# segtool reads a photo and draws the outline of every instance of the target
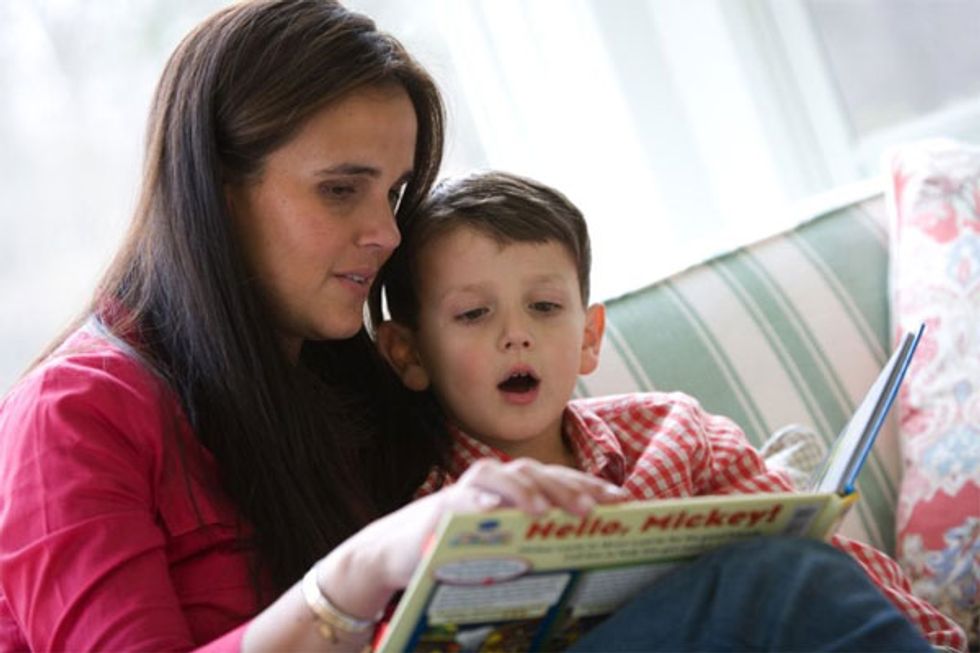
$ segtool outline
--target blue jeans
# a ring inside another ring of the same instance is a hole
[[[916,628],[890,603],[849,556],[820,541],[787,538],[756,538],[714,551],[660,578],[654,585],[579,640],[570,650],[605,652],[632,651],[931,651],[931,647]]]

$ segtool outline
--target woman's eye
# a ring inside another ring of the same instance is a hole
[[[356,192],[355,186],[348,184],[324,184],[320,186],[320,193],[330,199],[346,199]]]
[[[552,313],[561,309],[561,305],[555,302],[547,301],[538,301],[530,304],[530,307],[533,311],[541,313]]]
[[[454,319],[459,322],[467,323],[468,322],[475,322],[487,314],[490,311],[484,307],[477,308],[468,310],[455,315]]]

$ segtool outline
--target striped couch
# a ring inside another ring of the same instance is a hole
[[[884,196],[878,183],[846,190],[846,199],[817,212],[795,228],[699,264],[665,279],[607,302],[607,333],[598,370],[580,381],[578,393],[585,396],[654,389],[683,391],[697,397],[707,410],[733,418],[759,448],[779,429],[794,424],[815,432],[823,447],[839,432],[885,362],[892,345],[888,293],[888,222]],[[894,553],[894,515],[900,468],[894,410],[858,483],[862,498],[841,527],[842,532]]]

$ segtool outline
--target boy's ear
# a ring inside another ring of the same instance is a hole
[[[406,387],[415,391],[421,391],[427,389],[429,385],[429,377],[420,360],[415,342],[414,333],[408,328],[400,324],[390,321],[384,321],[377,327],[377,341],[379,350],[382,356],[399,376]]]
[[[586,310],[586,319],[580,361],[579,373],[584,375],[593,372],[598,365],[601,345],[605,324],[605,310],[603,304],[593,304]]]

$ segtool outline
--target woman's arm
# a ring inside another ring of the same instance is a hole
[[[165,415],[176,408],[160,398],[154,381],[137,363],[105,350],[64,358],[24,379],[0,405],[0,591],[25,644],[32,650],[188,650],[242,622],[256,610],[244,555],[233,547],[236,537],[234,514],[226,515],[203,495],[195,507],[189,499],[187,485],[176,470],[176,457],[166,454],[164,427],[177,421]]]
[[[500,506],[513,506],[533,514],[540,514],[552,508],[559,508],[578,515],[585,515],[594,505],[621,501],[624,496],[622,490],[599,479],[564,467],[548,465],[525,459],[504,463],[487,459],[476,463],[454,484],[434,494],[418,500],[374,522],[347,540],[317,564],[320,590],[336,608],[354,618],[371,618],[385,608],[395,591],[405,588],[420,560],[424,546],[441,516],[447,512],[484,511]],[[368,642],[369,632],[356,636],[338,632],[338,641],[328,641],[317,631],[315,615],[307,604],[298,583],[250,623],[244,635],[242,652],[292,650],[357,650]]]

